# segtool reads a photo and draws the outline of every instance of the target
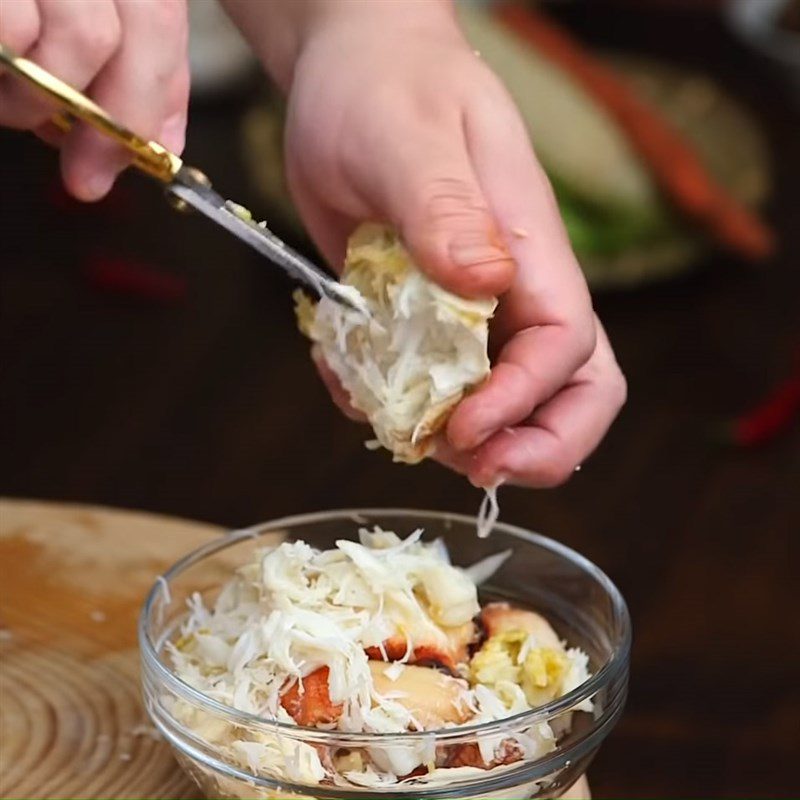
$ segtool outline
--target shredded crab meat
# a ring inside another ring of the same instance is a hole
[[[499,506],[497,495],[499,486],[495,486],[485,489],[485,495],[479,508],[477,520],[477,534],[479,538],[484,538],[488,537],[495,525],[499,517]]]
[[[303,293],[296,295],[299,328],[319,347],[326,361],[350,396],[351,404],[367,416],[380,446],[392,451],[395,460],[415,464],[432,453],[434,434],[442,428],[459,400],[488,376],[491,365],[487,356],[488,322],[497,306],[497,300],[467,300],[448,292],[431,281],[416,266],[395,233],[382,225],[368,224],[358,229],[350,240],[341,285],[359,298],[369,314],[357,312],[324,297],[316,304]]]
[[[166,645],[175,670],[182,679],[211,698],[236,709],[292,725],[301,724],[345,732],[390,733],[419,732],[501,719],[533,708],[529,684],[541,693],[567,692],[588,678],[588,657],[578,649],[565,649],[552,633],[559,654],[547,660],[535,636],[516,630],[528,613],[532,631],[548,623],[534,613],[493,604],[491,637],[449,675],[415,661],[421,651],[434,653],[449,646],[454,631],[474,624],[481,612],[476,587],[500,568],[511,552],[493,554],[466,569],[453,566],[441,540],[425,542],[419,529],[403,539],[390,531],[360,529],[358,541],[339,539],[332,550],[320,551],[299,540],[257,551],[253,560],[239,568],[209,607],[198,593],[190,596],[180,637]],[[321,749],[278,733],[249,734],[180,700],[175,712],[199,737],[222,749],[235,764],[258,773],[309,785],[324,781],[377,788],[411,782],[423,784],[457,780],[464,770],[503,768],[528,754],[545,754],[555,747],[556,735],[545,722],[510,736],[492,735],[443,754],[435,749],[432,739],[411,740],[408,746],[364,747],[341,760],[341,770]],[[404,651],[388,646],[400,637]]]

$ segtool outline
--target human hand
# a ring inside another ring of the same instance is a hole
[[[187,47],[188,28],[185,0],[1,0],[0,41],[80,91],[85,91],[114,117],[140,135],[157,140],[175,153],[183,150],[189,90]],[[60,148],[62,175],[67,189],[80,200],[93,201],[103,197],[130,160],[122,148],[81,122],[66,135],[49,122],[54,109],[32,89],[0,69],[0,125],[34,131],[40,138]]]
[[[588,289],[570,247],[549,184],[532,151],[524,125],[503,86],[464,41],[447,6],[439,3],[362,3],[339,3],[306,29],[292,72],[286,140],[287,172],[294,199],[312,237],[332,264],[342,264],[347,237],[359,221],[373,219],[393,223],[420,267],[443,286],[463,296],[501,296],[491,328],[493,367],[490,378],[457,406],[437,447],[436,457],[482,487],[504,482],[539,487],[561,484],[599,443],[625,399],[625,382],[606,337],[593,312]],[[323,363],[319,368],[336,401],[352,415],[345,394]]]

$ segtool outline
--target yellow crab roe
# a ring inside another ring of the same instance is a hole
[[[521,660],[523,646],[530,636],[526,631],[514,629],[501,632],[489,638],[470,662],[470,682],[485,684],[495,689],[498,683],[506,681],[519,685],[532,706],[538,706],[558,696],[569,665],[566,655],[557,649],[548,647],[531,647]]]

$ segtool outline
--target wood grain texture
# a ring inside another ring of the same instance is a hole
[[[222,531],[209,525],[146,514],[82,506],[1,499],[0,504],[0,657],[0,798],[196,798],[197,789],[176,764],[169,748],[148,722],[140,700],[136,625],[140,605],[155,578],[180,557]],[[567,800],[589,798],[584,778],[563,797]]]
[[[149,515],[78,506],[2,500],[0,504],[0,553],[2,596],[0,623],[2,666],[0,674],[0,792],[3,797],[48,798],[184,798],[196,796],[197,790],[176,764],[167,745],[155,737],[140,703],[136,625],[139,607],[154,578],[181,555],[220,531],[212,526]]]

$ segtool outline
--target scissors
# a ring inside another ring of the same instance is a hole
[[[185,164],[179,157],[155,141],[150,141],[129,130],[111,117],[106,111],[80,92],[57,78],[35,63],[18,55],[0,43],[0,64],[31,85],[61,108],[52,121],[62,130],[69,130],[77,118],[89,124],[130,151],[134,167],[165,184],[167,197],[171,204],[180,210],[196,210],[285,270],[291,277],[304,283],[319,295],[368,315],[364,302],[352,288],[345,286],[292,249],[266,227],[266,222],[256,223],[245,208],[224,198],[215,191],[206,175],[196,168]]]

